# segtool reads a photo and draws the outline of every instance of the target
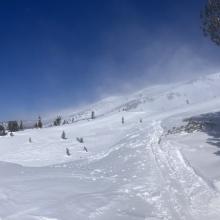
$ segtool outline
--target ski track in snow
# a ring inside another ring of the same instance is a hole
[[[126,147],[135,150],[129,157],[135,157],[138,159],[133,165],[138,165],[137,168],[135,177],[132,181],[129,176],[129,178],[125,180],[127,183],[120,187],[118,197],[115,202],[110,203],[105,206],[97,208],[96,211],[91,213],[89,217],[93,219],[105,219],[105,212],[113,207],[117,210],[119,216],[126,216],[130,219],[157,219],[172,220],[207,219],[217,219],[220,215],[220,209],[211,207],[212,200],[220,196],[213,189],[209,187],[205,181],[199,176],[193,170],[184,160],[179,150],[165,141],[160,146],[158,142],[163,133],[162,129],[159,122],[154,122],[151,129],[153,131],[147,135],[146,131],[141,131],[135,128],[136,132],[128,136],[129,140],[126,144],[128,146],[121,146],[122,148]],[[143,208],[143,212],[136,212],[136,206],[134,203],[130,210],[117,209],[120,205],[122,203],[132,204],[133,201],[136,201],[135,197],[141,198],[145,208],[150,207],[147,214]],[[112,152],[120,149],[120,145],[102,156],[106,157]]]
[[[213,200],[219,196],[201,177],[197,175],[194,171],[184,160],[178,148],[165,141],[161,144],[155,144],[158,140],[158,133],[162,133],[162,129],[158,123],[155,123],[155,132],[151,139],[151,149],[155,159],[156,164],[158,168],[158,172],[161,177],[161,181],[164,185],[159,198],[164,198],[164,203],[167,207],[166,214],[167,212],[167,216],[162,219],[205,219],[209,218],[213,219],[217,219],[220,214],[219,209],[214,209],[210,206]]]
[[[29,203],[25,207],[14,213],[6,216],[1,220],[35,220],[69,220],[69,217],[58,217],[51,215],[54,209],[62,209],[66,207],[73,207],[73,211],[68,208],[69,216],[73,216],[71,220],[78,219],[118,219],[173,220],[215,220],[219,219],[220,213],[220,208],[214,204],[215,200],[220,196],[199,176],[194,171],[190,166],[183,158],[178,148],[169,143],[163,136],[163,130],[159,121],[154,121],[147,127],[134,126],[128,132],[125,138],[117,143],[104,153],[103,152],[97,155],[90,155],[87,162],[84,160],[78,164],[79,168],[71,177],[84,182],[88,182],[88,193],[72,193],[56,200],[42,204],[36,204],[35,208]],[[0,201],[6,201],[12,207],[17,205],[8,195],[1,192],[0,197]],[[41,213],[48,209],[51,217],[44,217]],[[57,165],[53,169],[58,169],[63,166],[63,169],[68,168],[68,165]],[[100,186],[93,192],[91,183]],[[103,181],[106,183],[107,188],[101,186]],[[43,194],[42,199],[46,199]]]
[[[220,220],[220,195],[206,180],[195,171],[181,153],[178,146],[166,139],[161,123],[175,115],[191,114],[208,112],[212,109],[219,110],[219,89],[220,73],[210,77],[183,84],[152,87],[127,97],[118,97],[105,99],[76,114],[77,123],[51,128],[27,130],[16,133],[15,137],[0,137],[0,162],[0,182],[0,220],[114,220]],[[80,144],[76,141],[76,137],[83,137],[90,152],[82,151],[84,144]],[[89,117],[92,108],[99,113],[95,120],[84,120]],[[61,140],[60,135],[65,128],[68,140]],[[70,148],[71,157],[65,156],[66,147]],[[201,96],[197,91],[204,90],[208,91]],[[121,116],[125,117],[125,124],[121,125]],[[28,142],[28,137],[32,137],[32,143]],[[190,101],[190,104],[186,104],[186,100]],[[139,118],[144,119],[141,124]]]
[[[105,153],[94,156],[90,156],[88,163],[90,167],[96,166],[103,161],[107,161],[112,155],[116,155],[122,166],[120,172],[116,169],[105,167],[101,169],[95,169],[90,173],[90,177],[76,174],[74,178],[80,178],[84,181],[87,179],[99,182],[100,178],[112,182],[114,189],[110,192],[99,192],[86,194],[86,193],[75,195],[76,198],[91,201],[101,200],[102,205],[97,207],[98,201],[93,210],[87,210],[88,214],[88,219],[110,219],[114,216],[114,219],[152,219],[174,220],[207,219],[216,219],[220,216],[220,212],[210,207],[213,199],[218,197],[217,193],[211,188],[207,184],[202,178],[197,175],[194,171],[184,160],[178,149],[167,142],[163,137],[163,130],[159,122],[153,122],[151,126],[147,129],[136,127],[132,128],[125,138],[118,143]],[[26,210],[15,213],[4,218],[5,220],[16,219],[28,219],[26,215],[38,210],[31,208]],[[33,216],[29,219],[50,220],[57,219],[41,216]],[[111,198],[110,201],[102,202],[106,198]],[[8,199],[2,194],[1,199]],[[63,202],[68,199],[65,197]]]

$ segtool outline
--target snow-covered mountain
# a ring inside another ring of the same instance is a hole
[[[220,110],[220,74],[215,74],[188,82],[153,86],[125,96],[109,97],[77,111],[61,116],[70,123],[55,127],[49,127],[53,119],[44,119],[45,129],[29,129],[15,133],[15,137],[5,136],[0,138],[0,220],[82,220],[93,219],[110,220],[114,219],[131,220],[141,219],[150,220],[183,220],[216,220],[220,219],[220,174],[218,170],[220,163],[220,158],[215,154],[216,146],[208,144],[206,140],[210,134],[198,133],[188,134],[184,133],[167,136],[166,130],[171,127],[181,125],[184,118],[210,112],[214,113]],[[95,112],[96,118],[91,120],[91,111]],[[67,139],[62,139],[61,135],[64,130]],[[79,143],[79,138],[83,138],[83,143]],[[68,147],[70,155],[65,154]],[[215,136],[217,142],[219,137]]]
[[[118,96],[110,97],[106,98],[75,113],[64,118],[74,118],[77,120],[91,118],[91,111],[95,111],[96,115],[99,116],[116,113],[122,111],[130,111],[128,112],[142,111],[149,114],[153,114],[176,109],[180,108],[184,108],[188,105],[200,104],[211,101],[220,97],[220,91],[219,87],[220,83],[220,73],[216,73],[218,74],[214,74],[202,77],[198,79],[185,82],[171,84],[165,85],[159,85],[146,88],[139,91],[133,94],[129,95]]]

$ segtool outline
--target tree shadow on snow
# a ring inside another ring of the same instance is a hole
[[[213,113],[202,114],[197,116],[191,117],[185,120],[186,121],[193,121],[202,125],[202,127],[201,131],[207,133],[209,137],[206,142],[219,148],[220,148],[220,112],[215,112]],[[219,156],[220,156],[220,150],[219,150],[214,153],[215,154]]]

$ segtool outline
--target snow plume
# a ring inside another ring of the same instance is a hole
[[[139,89],[141,87],[145,87],[153,84],[168,83],[190,80],[201,76],[215,73],[220,71],[220,65],[217,59],[218,48],[212,45],[204,44],[204,40],[201,32],[201,40],[198,44],[185,41],[176,36],[169,39],[168,37],[162,38],[165,35],[161,32],[158,37],[154,36],[149,37],[147,31],[136,31],[134,38],[139,38],[140,43],[135,44],[132,39],[123,41],[123,39],[117,39],[106,48],[106,54],[102,55],[98,61],[94,62],[91,71],[101,76],[105,75],[97,88],[97,94],[106,94],[106,96],[117,93],[132,92]],[[118,50],[114,48],[118,46]],[[142,37],[137,37],[142,34]]]

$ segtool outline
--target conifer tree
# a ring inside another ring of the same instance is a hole
[[[19,130],[23,130],[23,121],[22,120],[20,121]]]
[[[57,117],[54,121],[54,126],[60,126],[61,124],[61,118],[62,120],[61,116],[57,116]]]
[[[6,133],[5,129],[3,125],[0,125],[0,136],[5,136],[6,134]]]
[[[124,118],[123,116],[121,122],[122,120],[122,124],[126,123],[125,122]]]
[[[43,126],[40,115],[38,118],[38,120],[37,127],[40,128],[44,127]]]
[[[66,155],[69,156],[71,155],[70,152],[69,148],[66,148]]]
[[[79,138],[78,136],[76,139],[79,143],[84,143],[84,141],[83,137]]]
[[[66,139],[66,134],[63,130],[61,137],[62,139]]]
[[[95,119],[95,112],[93,110],[91,113],[91,119]]]
[[[205,36],[210,38],[213,42],[220,46],[220,0],[208,0],[204,8],[201,12],[202,28],[203,32]]]
[[[11,132],[15,132],[19,130],[19,126],[17,121],[9,121],[8,124],[8,130]]]

